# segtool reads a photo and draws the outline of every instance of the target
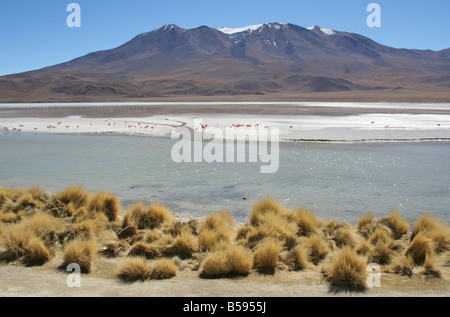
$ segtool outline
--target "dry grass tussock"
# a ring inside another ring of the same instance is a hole
[[[119,278],[127,282],[144,281],[148,279],[150,275],[150,268],[148,264],[143,257],[127,257],[121,264],[118,274]]]
[[[199,245],[197,237],[188,229],[184,229],[179,235],[174,238],[173,242],[167,250],[166,254],[173,256],[178,256],[181,258],[190,258],[194,252],[195,253],[199,251]]]
[[[105,193],[87,193],[80,187],[71,186],[58,193],[51,195],[36,187],[26,190],[0,189],[0,261],[14,261],[29,266],[40,266],[58,256],[57,262],[65,266],[77,262],[85,273],[91,272],[96,255],[106,261],[123,262],[116,275],[126,281],[140,281],[177,276],[177,268],[170,258],[175,258],[181,270],[199,271],[201,277],[217,278],[254,273],[275,273],[279,270],[323,270],[332,285],[357,290],[365,290],[361,260],[365,263],[375,262],[383,266],[384,272],[408,276],[418,273],[416,266],[424,266],[421,275],[428,278],[441,277],[440,267],[449,266],[449,226],[425,213],[413,225],[411,235],[408,235],[409,224],[395,211],[377,220],[371,215],[362,216],[355,226],[333,220],[326,222],[304,208],[293,210],[286,208],[273,199],[264,199],[253,205],[247,223],[235,229],[233,215],[225,211],[211,214],[202,221],[178,222],[168,208],[155,202],[147,207],[142,204],[136,204],[122,214],[119,199]]]
[[[344,248],[334,257],[331,260],[324,268],[324,273],[328,282],[334,287],[348,289],[356,291],[363,291],[367,289],[366,280],[367,282],[367,264],[365,260],[357,255],[349,248]]]
[[[176,276],[178,269],[176,265],[173,260],[169,259],[165,258],[167,259],[161,259],[154,262],[150,273],[150,278],[153,279],[159,279],[157,280],[165,279],[169,279]]]
[[[266,238],[257,245],[254,251],[253,256],[253,267],[262,273],[267,274],[271,274],[275,273],[276,267],[279,261],[280,252],[282,251],[279,241],[273,238]]]
[[[233,236],[233,227],[232,227],[234,220],[231,214],[225,210],[221,212],[217,213],[207,216],[205,220],[200,224],[200,231],[198,239],[198,243],[200,251],[215,251],[222,248],[226,245],[230,244]]]
[[[411,234],[411,241],[415,240],[415,237],[421,234],[425,237],[430,239],[434,242],[435,252],[440,253],[450,250],[450,226],[446,225],[437,219],[433,218],[430,214],[424,214],[416,221],[413,227]]]
[[[116,220],[119,213],[121,209],[120,203],[117,197],[103,192],[98,192],[90,197],[87,205],[88,211],[94,214],[102,213],[106,216],[108,220],[112,222]]]
[[[78,264],[80,267],[82,272],[88,273],[92,270],[92,266],[94,258],[97,252],[97,243],[92,240],[82,240],[78,239],[70,242],[64,247],[64,250],[62,267],[65,268],[70,264]]]
[[[72,204],[72,206],[76,209],[77,209],[83,206],[86,206],[87,203],[89,198],[89,194],[85,192],[82,186],[77,187],[73,186],[68,187],[62,191],[54,195],[54,199],[55,199],[61,202],[66,205]]]
[[[288,253],[285,259],[285,263],[289,266],[291,270],[298,271],[308,268],[309,264],[308,252],[307,251],[302,245],[297,245],[295,248]]]
[[[309,238],[304,242],[304,246],[307,251],[309,261],[313,263],[314,265],[318,265],[331,251],[328,245],[325,241],[322,235],[316,235]]]
[[[252,256],[248,250],[241,246],[230,246],[229,248],[217,251],[212,253],[205,258],[202,263],[200,276],[206,278],[217,278],[236,275],[245,275],[249,274],[253,264]]]
[[[424,234],[420,233],[412,240],[409,246],[404,255],[411,257],[414,262],[414,264],[419,265],[423,265],[428,255],[430,257],[434,255],[434,248],[433,241],[429,238],[427,238]]]
[[[149,208],[145,208],[143,204],[139,203],[133,206],[127,213],[123,221],[122,227],[135,226],[139,229],[150,229],[150,230],[161,227],[164,224],[172,222],[174,220],[174,216],[172,212],[166,207],[158,203],[152,202]]]
[[[413,277],[414,262],[412,258],[408,257],[403,254],[397,254],[392,260],[389,270],[390,271],[396,274],[398,274],[404,276]]]
[[[396,240],[401,238],[402,236],[408,232],[409,228],[410,227],[408,222],[399,216],[399,214],[398,210],[394,210],[387,216],[383,217],[378,220],[378,224],[379,223],[385,226],[391,230],[391,237]]]
[[[42,241],[46,248],[50,248],[54,247],[57,240],[57,233],[63,226],[59,221],[50,215],[43,213],[37,213],[19,223],[13,224],[6,228],[2,238],[2,243],[6,251],[1,257],[8,259],[18,259],[26,253],[30,253],[30,247],[36,246],[36,241],[30,246],[30,243],[35,237]]]

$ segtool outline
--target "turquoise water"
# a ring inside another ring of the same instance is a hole
[[[369,143],[359,144],[280,143],[280,170],[274,174],[260,174],[260,163],[174,163],[171,159],[171,148],[175,141],[163,138],[151,138],[122,136],[11,134],[0,136],[0,187],[26,188],[37,185],[50,191],[58,191],[71,184],[78,184],[90,191],[102,190],[118,195],[125,208],[138,201],[158,201],[169,206],[179,217],[202,217],[209,213],[227,209],[233,213],[237,221],[245,222],[253,203],[263,197],[270,196],[293,208],[304,206],[310,208],[322,218],[353,222],[362,215],[370,212],[377,216],[384,216],[396,207],[407,220],[413,221],[426,210],[446,222],[450,223],[450,144],[445,142],[429,143]]]

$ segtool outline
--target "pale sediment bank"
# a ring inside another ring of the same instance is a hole
[[[421,141],[440,140],[445,141],[450,139],[450,115],[422,114],[369,114],[346,116],[325,116],[303,115],[292,116],[280,115],[263,115],[197,114],[195,115],[157,115],[149,117],[91,118],[72,116],[61,118],[8,118],[0,117],[0,132],[5,133],[96,134],[116,134],[159,137],[170,137],[174,129],[178,127],[185,127],[198,132],[210,132],[216,129],[221,131],[224,136],[227,129],[236,134],[246,135],[250,130],[278,129],[281,141],[379,141]],[[199,122],[204,126],[199,128]]]

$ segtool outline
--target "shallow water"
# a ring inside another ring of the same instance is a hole
[[[174,163],[171,159],[171,148],[175,141],[169,139],[121,136],[12,134],[0,136],[0,187],[26,188],[36,185],[53,192],[72,184],[79,184],[89,191],[101,190],[117,194],[125,208],[138,201],[158,201],[169,206],[177,215],[184,218],[199,217],[224,209],[231,210],[238,222],[245,222],[253,204],[262,197],[271,196],[292,208],[304,206],[314,210],[320,218],[354,222],[362,215],[370,212],[377,216],[387,215],[392,208],[398,208],[403,216],[412,222],[426,210],[446,222],[450,223],[450,143],[444,142],[428,143],[363,143],[341,144],[299,143],[280,143],[280,168],[276,174],[260,174],[260,163]]]

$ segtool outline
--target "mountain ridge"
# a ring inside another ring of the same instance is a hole
[[[450,48],[438,51],[394,48],[380,44],[362,35],[315,26],[308,28],[289,23],[268,23],[238,28],[211,28],[207,26],[200,26],[190,29],[183,29],[174,24],[168,24],[150,32],[140,34],[116,48],[94,52],[67,62],[28,72],[0,77],[0,102],[34,100],[41,95],[42,100],[98,100],[102,98],[124,99],[159,98],[178,96],[252,96],[259,97],[277,94],[288,95],[316,94],[346,92],[350,94],[362,94],[369,91],[376,95],[403,95],[432,92],[448,98],[444,89],[450,87]]]

